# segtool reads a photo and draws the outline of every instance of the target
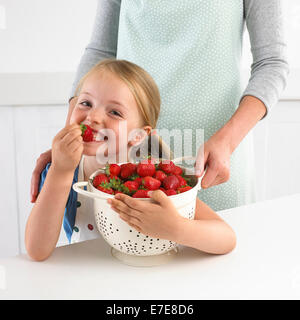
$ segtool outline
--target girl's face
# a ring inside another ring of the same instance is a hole
[[[149,134],[151,130],[151,126],[143,126],[142,119],[137,105],[133,95],[125,83],[110,72],[104,71],[93,73],[85,80],[70,119],[70,123],[83,123],[88,125],[93,129],[94,135],[100,137],[101,141],[83,142],[84,146],[83,154],[90,156],[96,155],[97,150],[101,145],[101,150],[105,149],[106,157],[109,145],[113,141],[108,137],[103,141],[105,135],[97,132],[102,129],[109,129],[113,130],[115,137],[115,153],[118,154],[119,150],[119,141],[121,148],[126,148],[126,153],[129,147],[139,142],[138,140],[144,137],[138,137],[128,142],[128,134],[134,129],[143,128],[145,133]]]

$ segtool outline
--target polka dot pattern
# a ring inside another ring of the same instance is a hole
[[[242,38],[244,25],[243,14],[243,1],[229,0],[184,0],[174,0],[170,1],[162,0],[151,1],[141,0],[122,0],[120,13],[117,58],[131,61],[144,68],[155,80],[160,90],[161,98],[161,112],[157,128],[175,129],[179,130],[192,129],[193,134],[184,140],[184,155],[195,155],[203,140],[203,135],[196,132],[197,129],[204,130],[205,141],[228,121],[237,108],[241,96],[240,75],[240,60],[242,49]],[[231,173],[230,181],[221,185],[200,191],[199,197],[215,210],[220,210],[238,206],[255,201],[253,174],[254,166],[252,148],[252,136],[250,135],[235,151],[231,160]],[[174,143],[177,147],[181,143]],[[172,142],[170,146],[174,150]]]

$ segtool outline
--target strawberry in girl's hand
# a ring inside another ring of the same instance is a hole
[[[149,159],[148,159],[140,162],[137,167],[137,174],[141,177],[152,176],[154,175],[156,170],[155,171],[155,166],[153,161]]]
[[[93,182],[93,186],[95,187],[99,186],[102,182],[109,182],[109,180],[107,176],[105,174],[101,173],[94,177]]]
[[[161,181],[154,178],[150,176],[147,176],[142,179],[142,183],[145,188],[149,190],[156,190],[160,187],[161,183]]]
[[[93,132],[91,127],[87,125],[83,124],[80,124],[80,129],[81,127],[82,133],[83,141],[88,142],[90,142],[94,140]]]
[[[151,198],[148,195],[148,191],[150,190],[144,190],[140,189],[142,190],[137,190],[133,195],[132,197],[135,198]]]
[[[168,190],[168,189],[172,189],[176,190],[179,186],[179,182],[178,178],[174,175],[169,175],[171,176],[167,176],[163,181],[163,187]]]
[[[121,170],[120,175],[123,179],[127,179],[128,178],[135,173],[136,169],[136,164],[130,163],[125,163],[127,164],[122,164],[121,166]]]

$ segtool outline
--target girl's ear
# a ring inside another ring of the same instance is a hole
[[[130,132],[129,136],[128,143],[130,146],[136,146],[140,144],[144,141],[147,136],[151,134],[152,127],[150,126],[144,126],[144,127],[140,129],[136,129]]]

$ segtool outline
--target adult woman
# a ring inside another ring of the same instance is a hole
[[[207,169],[202,181],[201,199],[215,210],[220,210],[245,204],[255,200],[254,183],[254,165],[251,135],[245,137],[258,121],[264,117],[278,100],[279,95],[285,86],[288,70],[285,54],[280,0],[239,0],[201,0],[176,1],[159,0],[155,1],[137,0],[99,0],[95,24],[91,40],[81,60],[74,84],[74,89],[79,78],[101,59],[113,56],[131,61],[147,70],[158,84],[162,100],[161,116],[158,124],[158,128],[177,129],[204,129],[204,153],[201,145],[191,140],[194,149],[199,150],[196,165],[197,175],[202,175],[205,168]],[[240,84],[240,62],[242,47],[242,38],[245,22],[249,32],[253,57],[252,74],[246,89],[242,94]],[[38,162],[32,181],[32,194],[35,199],[38,176],[45,162],[49,162],[49,151]],[[75,100],[71,98],[69,115]]]

